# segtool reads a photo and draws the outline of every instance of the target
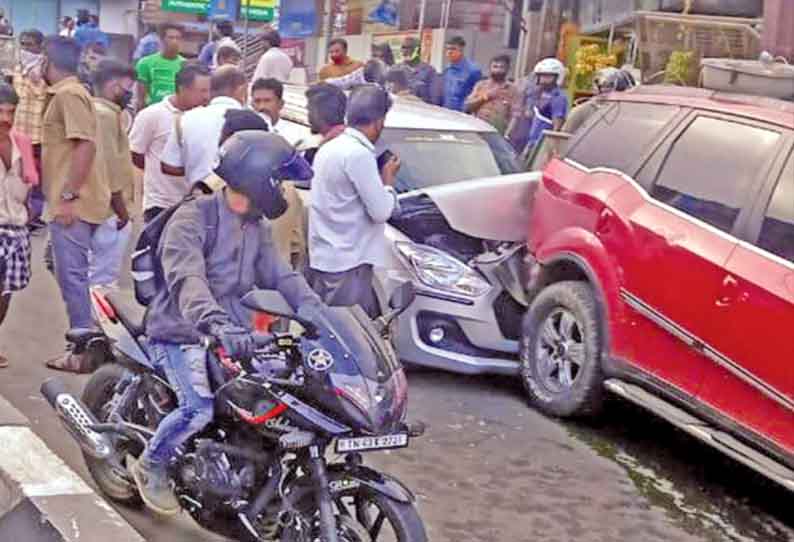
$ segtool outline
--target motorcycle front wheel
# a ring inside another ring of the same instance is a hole
[[[402,503],[362,486],[355,491],[335,498],[339,542],[428,542],[423,522],[413,503]],[[313,529],[297,529],[294,525],[287,528],[282,539],[285,542],[313,542],[319,534],[316,530],[316,522],[312,521],[315,525]],[[318,514],[315,510],[312,517],[316,518]]]

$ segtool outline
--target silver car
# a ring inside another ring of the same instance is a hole
[[[528,221],[530,195],[539,174],[521,173],[513,148],[493,127],[471,116],[397,97],[377,146],[378,154],[388,149],[400,156],[402,165],[395,184],[404,212],[386,226],[386,235],[391,246],[389,265],[375,269],[375,289],[384,310],[392,290],[407,280],[412,280],[418,292],[417,299],[397,323],[396,347],[404,362],[467,374],[492,373],[513,375],[519,372],[517,357],[521,320],[526,307],[521,271]],[[305,130],[304,148],[312,147],[303,87],[288,87],[284,94],[286,104],[282,122],[290,122]],[[300,190],[304,203],[310,206],[309,190]]]

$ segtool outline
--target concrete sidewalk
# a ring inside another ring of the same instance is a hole
[[[29,420],[0,396],[0,442],[3,448],[0,452],[0,540],[23,542],[87,542],[102,541],[125,542],[145,542],[143,538],[72,470],[46,446],[44,442],[31,430]]]

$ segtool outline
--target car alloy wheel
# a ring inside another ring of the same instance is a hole
[[[553,393],[560,393],[571,389],[580,374],[585,361],[585,347],[583,341],[582,326],[571,311],[560,307],[549,313],[541,328],[539,339],[536,344],[536,356],[538,360],[539,377],[543,386]]]

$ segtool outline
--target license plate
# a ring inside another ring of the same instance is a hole
[[[397,448],[406,447],[409,439],[408,434],[404,433],[371,437],[341,438],[337,440],[336,447],[336,451],[339,453],[365,451]]]

